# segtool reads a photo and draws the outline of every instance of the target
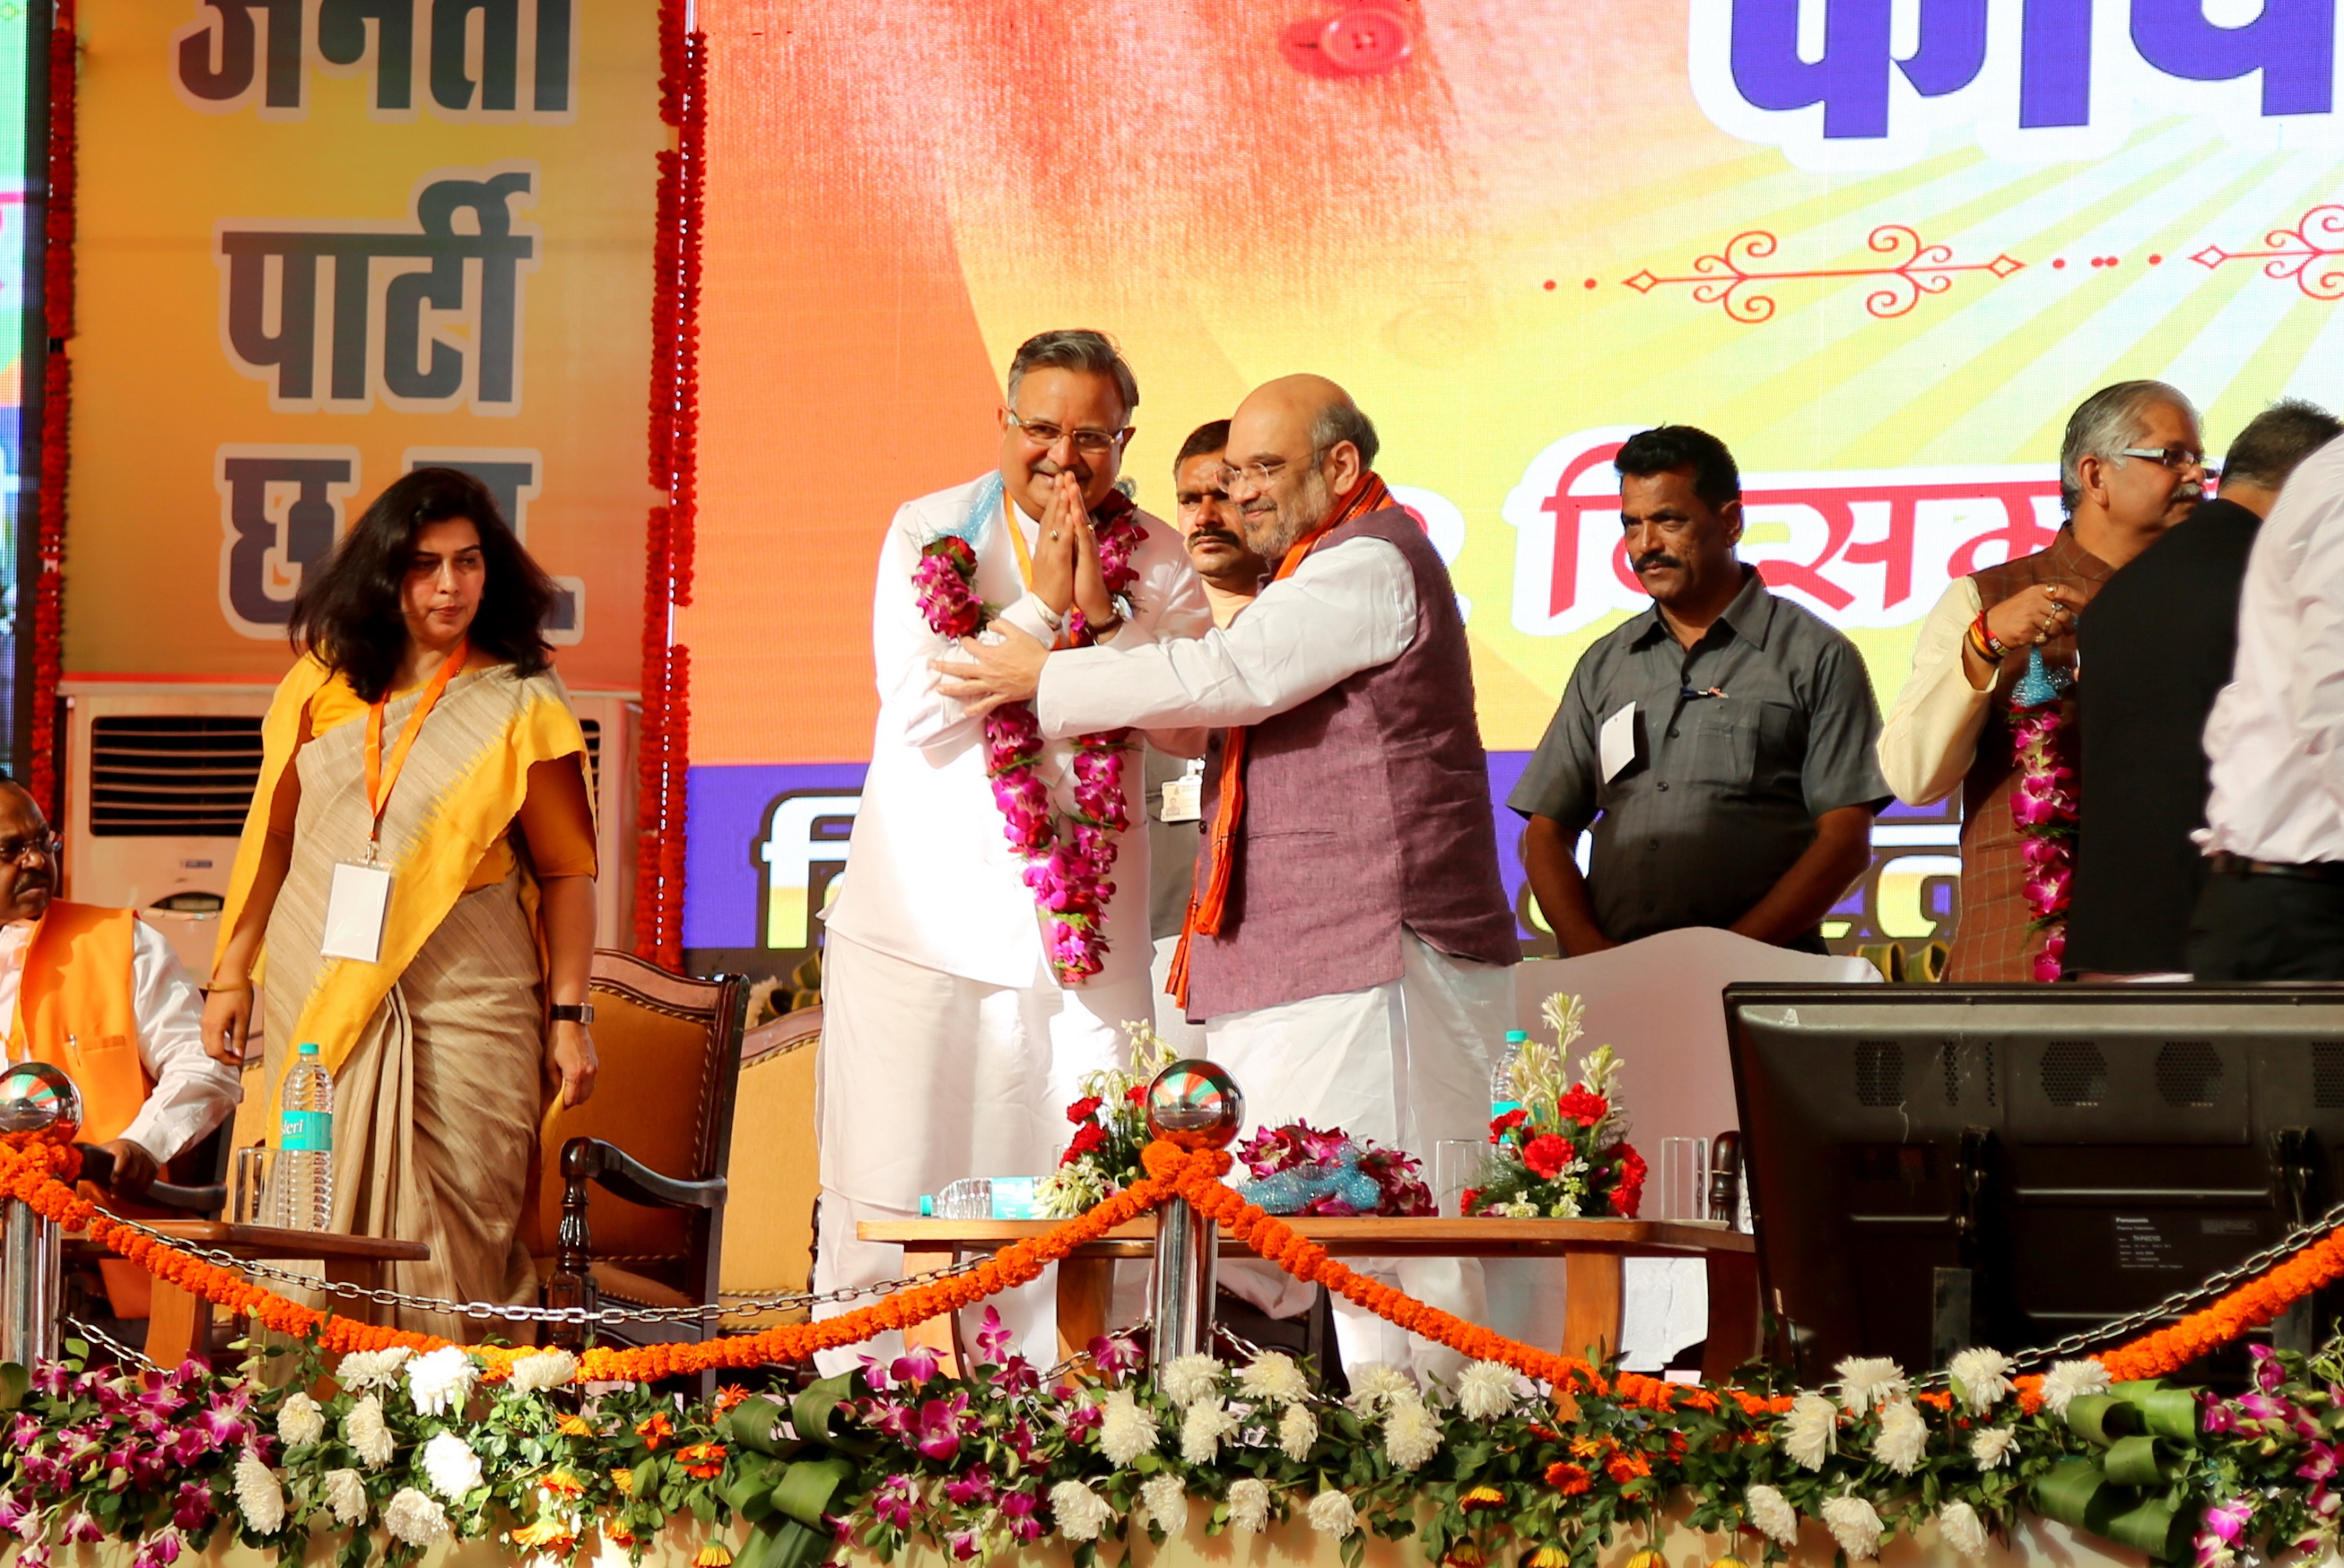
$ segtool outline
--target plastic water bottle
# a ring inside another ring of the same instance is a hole
[[[1494,1120],[1522,1108],[1512,1077],[1512,1070],[1529,1037],[1527,1031],[1518,1028],[1507,1031],[1503,1048],[1492,1072],[1490,1083],[1490,1118]]]
[[[330,1228],[333,1199],[333,1089],[330,1075],[318,1058],[318,1045],[304,1042],[283,1086],[279,1108],[279,1147],[272,1177],[272,1210],[277,1223],[284,1229],[324,1231]]]

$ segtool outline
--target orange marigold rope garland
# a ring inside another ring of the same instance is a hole
[[[1186,1151],[1159,1141],[1144,1151],[1148,1177],[1037,1238],[1005,1248],[975,1270],[888,1295],[869,1306],[833,1318],[716,1340],[586,1351],[577,1375],[581,1381],[644,1381],[676,1374],[793,1361],[943,1315],[1035,1280],[1044,1269],[1178,1193],[1264,1259],[1305,1282],[1318,1282],[1388,1320],[1476,1359],[1495,1361],[1561,1390],[1613,1394],[1654,1411],[1717,1408],[1719,1391],[1624,1372],[1608,1382],[1591,1362],[1524,1344],[1420,1302],[1355,1271],[1222,1183],[1233,1162],[1223,1150]],[[441,1338],[370,1325],[300,1305],[143,1233],[74,1191],[81,1158],[71,1147],[0,1139],[0,1198],[16,1198],[63,1228],[78,1230],[155,1276],[293,1338],[317,1333],[325,1348],[338,1352],[404,1346],[422,1352],[452,1343]],[[2195,1314],[2096,1357],[2117,1381],[2164,1376],[2278,1315],[2292,1302],[2344,1275],[2344,1227],[2339,1227]],[[1789,1400],[1723,1391],[1751,1414],[1788,1409]],[[474,1345],[499,1379],[519,1351]],[[2022,1399],[2038,1398],[2039,1378],[2020,1379]]]

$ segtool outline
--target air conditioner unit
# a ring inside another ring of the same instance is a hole
[[[62,896],[91,905],[134,907],[166,935],[192,974],[207,975],[236,847],[261,767],[261,726],[272,692],[264,685],[114,683],[77,680],[60,683],[67,708]],[[571,698],[585,733],[598,823],[598,943],[631,947],[635,803],[633,765],[640,728],[640,704],[631,693],[579,693]]]

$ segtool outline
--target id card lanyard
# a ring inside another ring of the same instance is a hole
[[[391,873],[379,863],[379,835],[390,796],[428,716],[469,657],[469,640],[460,640],[421,693],[386,758],[383,746],[388,693],[369,705],[362,757],[370,817],[364,861],[338,863],[333,869],[321,949],[322,956],[378,963],[391,885]]]

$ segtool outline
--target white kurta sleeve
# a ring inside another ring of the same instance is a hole
[[[1973,578],[1955,580],[1925,621],[1916,642],[1913,668],[1884,726],[1877,747],[1883,774],[1897,798],[1915,805],[1933,804],[1953,794],[1968,773],[1993,693],[1972,685],[1965,665],[1962,640],[1981,610],[1982,598]]]
[[[2323,515],[2306,533],[2302,553],[2287,580],[2295,599],[2298,637],[2288,676],[2287,712],[2289,723],[2319,784],[2339,810],[2344,810],[2344,531],[2339,501],[2331,498],[2322,501]]]
[[[123,1136],[143,1147],[158,1163],[169,1160],[224,1121],[242,1098],[238,1073],[207,1056],[201,1042],[202,1001],[197,987],[163,936],[142,922],[136,926],[133,960],[133,1006],[140,1057],[156,1087]]]
[[[1312,553],[1291,577],[1272,583],[1228,626],[1197,637],[1136,647],[1098,647],[1056,652],[1046,663],[1035,704],[1045,735],[1055,737],[1131,725],[1152,730],[1248,724],[1294,707],[1359,672],[1391,662],[1408,649],[1415,633],[1417,610],[1412,573],[1398,549],[1384,540],[1359,537]]]

